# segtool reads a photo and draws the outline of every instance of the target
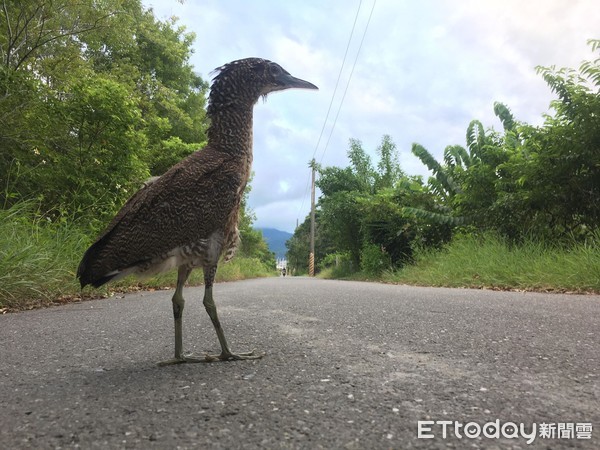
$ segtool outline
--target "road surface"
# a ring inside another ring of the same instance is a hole
[[[254,349],[268,353],[262,360],[158,367],[155,362],[172,357],[173,338],[170,291],[148,292],[0,316],[0,448],[158,448],[377,449],[398,448],[600,448],[600,297],[425,288],[285,277],[216,284],[215,299],[233,351]],[[188,288],[184,322],[184,348],[197,354],[219,350],[214,330],[201,304],[202,288]],[[523,435],[512,429],[510,422],[523,427]],[[541,438],[547,430],[555,438]]]

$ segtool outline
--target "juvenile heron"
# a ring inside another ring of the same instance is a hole
[[[239,244],[238,220],[241,200],[249,177],[252,158],[253,107],[259,98],[272,92],[291,88],[318,89],[315,85],[292,76],[275,62],[257,58],[247,58],[229,63],[218,68],[210,90],[207,112],[210,122],[207,145],[172,167],[162,176],[150,180],[128,200],[105,230],[85,253],[77,271],[82,288],[87,285],[97,287],[130,274],[151,275],[178,267],[177,287],[172,298],[175,332],[175,358],[161,363],[161,365],[191,362],[204,362],[261,358],[264,354],[244,353],[233,353],[230,349],[221,326],[213,298],[213,284],[218,262],[221,256],[227,261],[232,258]],[[199,358],[184,356],[182,345],[182,315],[184,307],[183,287],[192,270],[200,266],[204,272],[205,291],[203,303],[216,331],[222,353]]]

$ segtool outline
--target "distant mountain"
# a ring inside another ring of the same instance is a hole
[[[285,244],[286,241],[292,237],[291,233],[271,228],[257,228],[262,232],[265,239],[271,251],[275,253],[276,258],[284,258],[287,251]]]

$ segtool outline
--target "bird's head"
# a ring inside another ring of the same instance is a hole
[[[271,92],[293,88],[310,89],[319,89],[314,84],[294,77],[276,63],[261,58],[247,58],[228,63],[216,69],[209,98],[209,113],[213,108],[235,105],[254,105],[261,96],[265,97]]]

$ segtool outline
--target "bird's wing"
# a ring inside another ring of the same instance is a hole
[[[216,230],[223,229],[229,216],[239,205],[239,199],[247,178],[237,159],[208,147],[180,162],[151,184],[143,188],[131,197],[111,222],[105,231],[87,251],[77,272],[82,284],[90,284],[109,273],[125,269],[166,254],[173,249],[208,237]]]

